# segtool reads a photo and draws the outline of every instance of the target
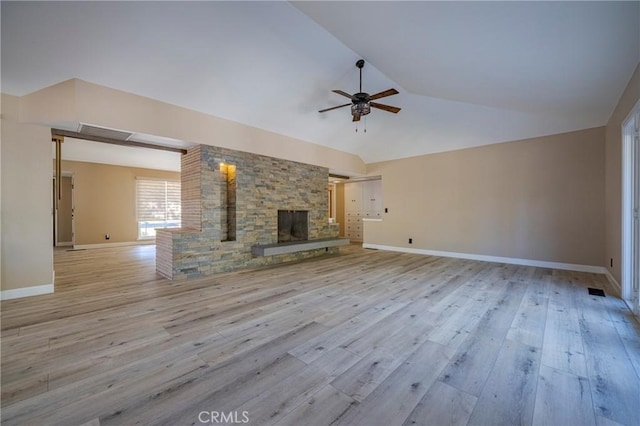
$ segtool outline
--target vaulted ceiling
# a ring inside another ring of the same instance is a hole
[[[185,107],[359,155],[366,163],[564,132],[605,125],[640,59],[640,2],[284,2],[1,2],[1,92],[21,96],[73,77]],[[318,110],[349,101],[330,91],[336,88],[353,94],[359,88],[356,61],[365,58],[363,89],[372,94],[394,86],[401,93],[380,101],[403,108],[397,115],[375,109],[355,127],[347,107],[319,115]]]

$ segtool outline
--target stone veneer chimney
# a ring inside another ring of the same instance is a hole
[[[171,279],[205,276],[235,269],[283,262],[338,252],[337,247],[264,257],[253,257],[250,247],[260,244],[272,244],[278,241],[278,210],[301,210],[308,211],[309,240],[338,237],[338,224],[329,224],[327,198],[328,168],[316,166],[249,153],[204,145],[200,145],[188,150],[181,160],[182,228],[158,230],[156,238],[156,268],[159,273]]]

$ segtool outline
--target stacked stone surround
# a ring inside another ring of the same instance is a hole
[[[250,251],[253,245],[277,243],[277,210],[307,210],[309,214],[309,240],[338,237],[338,225],[328,223],[327,168],[217,147],[201,145],[188,150],[182,157],[181,167],[182,203],[182,228],[157,230],[156,270],[170,279],[178,279],[205,276],[241,268],[261,266],[329,254],[338,252],[338,248],[319,249],[266,257],[254,257]],[[235,165],[235,186],[228,178],[228,170],[225,165]],[[229,192],[235,190],[235,208],[227,203]],[[227,239],[235,231],[235,240]],[[232,224],[235,213],[235,229]]]

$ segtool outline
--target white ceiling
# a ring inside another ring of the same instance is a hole
[[[1,2],[2,92],[20,96],[71,78],[79,78],[360,155],[365,163],[557,133],[605,125],[640,58],[640,2],[167,2]],[[354,64],[357,59],[365,58],[363,90],[372,94],[394,86],[401,93],[379,101],[403,108],[397,115],[375,109],[356,129],[347,107],[320,115],[317,110],[349,101],[330,90],[358,91],[358,74]]]
[[[63,160],[79,161],[123,166],[180,172],[180,158],[181,154],[177,153],[154,149],[116,145],[65,137],[61,156]],[[55,144],[52,144],[52,157],[55,158]]]

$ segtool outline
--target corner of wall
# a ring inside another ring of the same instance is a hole
[[[605,250],[603,262],[611,276],[620,284],[622,271],[621,265],[622,255],[622,124],[640,98],[640,61],[636,67],[606,126],[605,135]],[[609,265],[613,258],[613,268]]]
[[[1,168],[0,173],[2,214],[0,226],[2,236],[0,266],[2,291],[12,290],[1,297],[33,292],[28,288],[37,287],[36,293],[49,290],[40,288],[43,282],[47,283],[52,279],[53,269],[51,163],[50,131],[46,127],[27,124],[2,118]],[[53,283],[44,285],[53,287]]]
[[[18,121],[19,119],[20,102],[20,98],[8,94],[2,93],[0,99],[0,117],[5,120]]]
[[[24,96],[20,97],[20,121],[24,123],[29,123],[49,126],[63,122],[74,123],[78,121],[77,110],[77,79],[70,79],[60,83],[50,86]]]

